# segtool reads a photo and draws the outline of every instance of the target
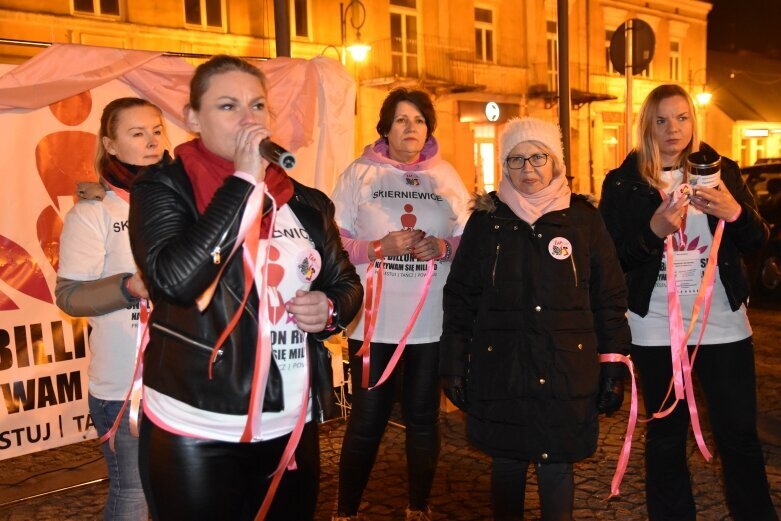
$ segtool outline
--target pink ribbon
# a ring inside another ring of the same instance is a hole
[[[620,495],[620,486],[627,467],[630,455],[633,435],[637,420],[638,413],[637,409],[638,405],[636,381],[633,364],[630,357],[617,353],[608,353],[599,355],[600,362],[619,362],[624,363],[627,367],[631,376],[631,399],[629,416],[625,438],[617,464],[615,473],[611,483],[611,494],[608,499]]]
[[[376,299],[371,314],[367,311],[365,315],[366,319],[371,319],[372,323],[370,328],[366,328],[366,320],[364,325],[365,333],[364,341],[356,356],[363,356],[362,364],[363,370],[361,386],[370,390],[380,386],[388,379],[393,372],[405,349],[411,331],[414,326],[427,297],[433,277],[435,260],[431,259],[427,261],[427,268],[420,299],[407,324],[397,347],[377,383],[373,387],[368,386],[370,366],[369,361],[370,344],[379,309],[379,300],[382,282],[382,261],[377,285]],[[371,287],[370,278],[373,274],[372,267],[375,263],[372,262],[367,271],[367,301],[369,303]]]
[[[295,460],[295,452],[301,437],[306,420],[307,408],[309,398],[310,386],[309,367],[306,363],[306,383],[302,397],[302,403],[296,424],[292,432],[284,450],[278,466],[272,474],[272,480],[260,509],[254,521],[263,521],[271,506],[277,489],[284,474],[285,470],[296,470],[297,466]],[[305,345],[307,341],[305,337],[304,341]]]
[[[117,416],[111,428],[99,440],[100,444],[109,441],[109,446],[112,452],[116,452],[115,447],[115,437],[125,410],[130,404],[129,423],[129,428],[132,435],[138,438],[141,415],[141,404],[143,389],[142,377],[143,371],[143,352],[149,340],[148,322],[149,316],[147,299],[139,299],[140,314],[137,332],[137,354],[131,387]]]
[[[659,418],[663,418],[672,412],[680,400],[686,399],[692,427],[698,447],[706,461],[712,461],[712,456],[705,443],[700,424],[695,398],[692,377],[693,364],[706,328],[713,294],[718,252],[723,235],[725,221],[720,218],[716,228],[702,281],[693,307],[691,319],[687,330],[684,334],[682,312],[676,282],[674,264],[674,254],[671,235],[666,238],[665,245],[667,268],[668,313],[670,321],[671,357],[673,374],[670,386],[660,408],[648,421]],[[701,308],[703,308],[703,317],[702,326],[691,359],[688,353],[688,341],[695,327]],[[671,405],[665,409],[664,405],[674,388],[676,398]]]
[[[361,387],[368,388],[370,365],[370,344],[375,328],[378,315],[384,277],[384,258],[380,258],[378,268],[376,261],[372,261],[367,268],[367,273],[366,277],[367,283],[364,311],[364,340],[356,355],[362,358],[362,376]]]

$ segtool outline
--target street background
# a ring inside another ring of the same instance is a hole
[[[104,469],[96,440],[0,461],[0,506],[0,521],[100,520],[107,489]],[[629,406],[628,394],[621,411],[601,421],[600,440],[597,451],[592,457],[576,465],[576,520],[619,520],[626,521],[646,519],[643,488],[643,446],[645,425],[638,422],[630,461],[619,497],[606,501],[625,432]],[[466,443],[464,418],[459,411],[441,416],[442,449],[431,501],[435,520],[467,521],[490,519],[489,492],[489,459]],[[758,385],[759,429],[766,458],[768,475],[775,505],[781,510],[781,362],[777,354],[781,340],[781,302],[753,303],[749,313],[754,333]],[[371,521],[403,520],[406,503],[406,471],[403,428],[389,425],[360,511]],[[715,456],[713,464],[706,463],[690,439],[689,458],[699,520],[729,520],[723,497],[718,454],[708,432],[704,401],[701,397],[699,402],[708,446]],[[337,491],[338,461],[346,423],[340,419],[324,424],[320,429],[322,469],[319,505],[316,520],[329,520],[335,506]],[[526,497],[527,519],[538,519],[540,514],[535,478],[532,474]],[[9,504],[13,500],[98,479],[92,484]]]

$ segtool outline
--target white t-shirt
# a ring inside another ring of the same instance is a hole
[[[128,235],[128,204],[112,191],[107,191],[103,201],[80,201],[66,214],[60,244],[58,276],[75,281],[93,281],[121,273],[135,273],[136,266],[132,256]],[[88,372],[89,378],[89,392],[98,399],[109,400],[125,400],[131,385],[136,356],[136,341],[139,311],[139,303],[104,315],[87,318],[92,329],[89,338],[91,354]]]
[[[675,272],[684,325],[684,332],[688,331],[694,305],[704,272],[713,239],[706,215],[690,205],[687,211],[685,226],[672,236],[675,255]],[[670,346],[668,311],[666,253],[651,296],[648,314],[644,318],[630,311],[627,315],[632,334],[632,341],[635,345],[648,346]],[[752,335],[745,306],[732,312],[717,266],[715,276],[711,306],[702,344],[720,344],[739,341]],[[665,190],[668,194],[681,184],[684,174],[680,170],[664,171],[661,178],[665,185]],[[695,345],[701,330],[704,307],[703,301],[696,325],[688,341],[689,345]]]
[[[305,332],[301,331],[285,310],[285,303],[295,296],[297,289],[308,290],[321,269],[321,259],[306,231],[288,205],[284,205],[278,211],[271,243],[268,266],[268,307],[271,326],[271,339],[273,354],[282,376],[284,408],[282,412],[264,412],[262,416],[260,437],[254,441],[273,439],[292,432],[299,415],[306,381],[308,357]],[[145,386],[144,390],[145,410],[164,423],[161,427],[192,436],[231,442],[240,441],[248,416],[217,413],[196,408]],[[307,421],[311,420],[311,399],[307,399]],[[259,248],[265,247],[266,241],[262,239]]]
[[[468,218],[468,194],[457,172],[444,160],[427,170],[414,172],[400,170],[390,165],[380,164],[361,158],[350,165],[340,177],[332,195],[336,210],[335,219],[339,227],[348,231],[356,240],[378,240],[390,232],[407,228],[422,230],[427,234],[441,238],[460,236]],[[384,278],[378,318],[372,341],[383,343],[398,343],[422,295],[427,263],[417,261],[409,254],[385,259]],[[408,339],[409,344],[436,342],[441,337],[442,315],[442,292],[450,267],[450,262],[435,262],[435,270],[427,298]],[[364,325],[362,308],[348,330],[349,338],[363,341]],[[367,262],[355,266],[366,288]]]

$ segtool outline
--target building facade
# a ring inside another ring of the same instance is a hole
[[[711,3],[697,0],[569,0],[569,64],[559,64],[557,0],[344,0],[288,0],[292,57],[308,58],[322,54],[342,61],[358,83],[354,153],[377,138],[375,127],[382,99],[396,86],[423,88],[433,95],[438,114],[437,136],[444,157],[456,167],[468,188],[492,190],[501,175],[496,138],[507,118],[524,114],[557,121],[559,107],[557,81],[562,66],[568,66],[572,98],[570,163],[573,188],[578,192],[599,194],[604,173],[620,164],[627,151],[624,117],[626,82],[609,61],[609,47],[613,34],[626,19],[642,19],[652,28],[655,40],[653,58],[648,68],[633,80],[633,113],[653,86],[667,82],[678,82],[694,92],[703,91],[706,77],[706,19]],[[0,38],[48,43],[56,42],[207,55],[222,53],[269,58],[276,56],[274,0],[37,0],[0,0]],[[40,51],[38,47],[0,43],[0,63],[20,63]],[[372,46],[364,61],[355,61],[344,49],[359,40]]]

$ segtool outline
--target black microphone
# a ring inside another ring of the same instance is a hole
[[[294,167],[296,163],[296,159],[294,155],[281,146],[267,138],[261,141],[259,147],[259,151],[263,158],[270,162],[278,165],[286,169],[290,169]]]

